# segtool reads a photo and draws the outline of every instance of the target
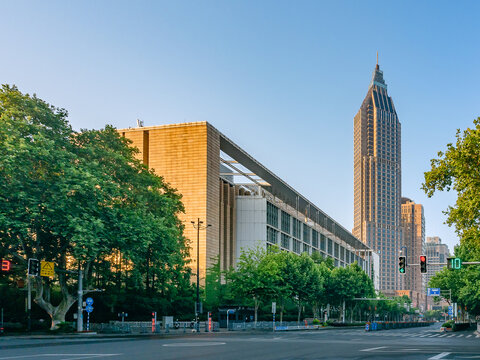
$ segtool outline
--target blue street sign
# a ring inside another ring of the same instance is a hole
[[[449,306],[448,309],[448,313],[449,315],[453,315],[453,306]]]
[[[85,309],[85,310],[87,313],[91,313],[93,310],[93,306],[89,305],[87,305]]]
[[[440,296],[440,288],[428,288],[428,296]]]
[[[89,297],[87,298],[86,299],[86,305],[93,305],[94,301],[93,298]]]

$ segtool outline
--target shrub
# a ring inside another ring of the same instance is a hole
[[[454,324],[454,321],[452,320],[450,320],[446,322],[441,326],[447,328],[452,328]]]
[[[315,318],[315,320],[314,318],[312,322],[313,324],[314,325],[320,325],[321,323],[321,321],[320,320]]]

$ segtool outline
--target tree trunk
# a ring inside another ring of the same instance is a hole
[[[280,315],[280,321],[281,325],[283,323],[283,319],[284,305],[284,301],[282,298],[280,309],[281,310]]]
[[[258,299],[255,296],[254,299],[254,305],[255,309],[254,318],[254,327],[256,328],[257,323],[257,319],[259,303]]]
[[[302,307],[300,302],[298,302],[298,311],[297,324],[300,324],[301,311],[301,307]]]

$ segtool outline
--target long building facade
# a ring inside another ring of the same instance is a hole
[[[199,261],[200,279],[204,278],[206,270],[219,259],[222,271],[234,266],[242,251],[247,248],[277,246],[284,250],[299,254],[305,252],[311,254],[318,251],[323,257],[332,257],[336,266],[345,266],[356,261],[371,276],[375,271],[371,269],[378,260],[372,250],[329,216],[265,167],[207,122],[199,122],[124,129],[118,130],[120,134],[132,141],[133,145],[139,149],[138,157],[150,168],[172,185],[182,196],[185,212],[178,215],[185,225],[184,235],[190,240],[192,267]],[[191,222],[198,219],[211,226],[197,233]],[[199,259],[197,259],[197,235],[199,235]]]
[[[423,205],[421,204],[417,204],[410,199],[402,197],[401,213],[404,241],[401,253],[406,256],[407,264],[414,263],[419,263],[419,257],[422,255],[426,255],[425,242],[425,221]],[[419,266],[409,267],[407,265],[406,273],[402,275],[404,279],[403,289],[410,290],[418,292],[422,294],[425,293],[426,276],[420,272]]]
[[[382,72],[377,64],[366,96],[358,112],[354,118],[354,222],[353,235],[375,251],[379,256],[379,290],[390,293],[402,287],[402,280],[399,276],[397,266],[398,256],[402,241],[401,219],[400,215],[401,205],[401,126],[392,100],[387,91],[387,86],[384,80]]]

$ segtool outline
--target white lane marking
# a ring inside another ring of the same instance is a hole
[[[386,346],[380,346],[382,347],[378,347],[365,349],[360,350],[360,351],[367,352],[376,350],[380,349],[387,348]]]
[[[442,334],[444,335],[440,335],[439,337],[444,337],[448,335],[446,334]]]
[[[468,338],[472,336],[473,335],[467,335],[466,338]]]
[[[441,359],[449,355],[451,353],[449,352],[444,352],[439,354],[434,356],[435,357],[431,357],[427,360],[436,360]]]
[[[449,337],[455,337],[455,334],[453,334],[447,337],[451,338]]]
[[[178,342],[180,343],[175,343],[165,344],[162,346],[167,347],[192,347],[209,346],[224,345],[227,343],[223,342]]]
[[[465,334],[461,334],[457,335],[457,337],[463,337],[464,335]]]
[[[12,356],[8,357],[1,357],[0,360],[13,359],[27,358],[42,357],[65,357],[66,355],[66,358],[60,360],[73,360],[91,358],[95,358],[113,356],[118,356],[122,354],[35,354],[33,355]]]

